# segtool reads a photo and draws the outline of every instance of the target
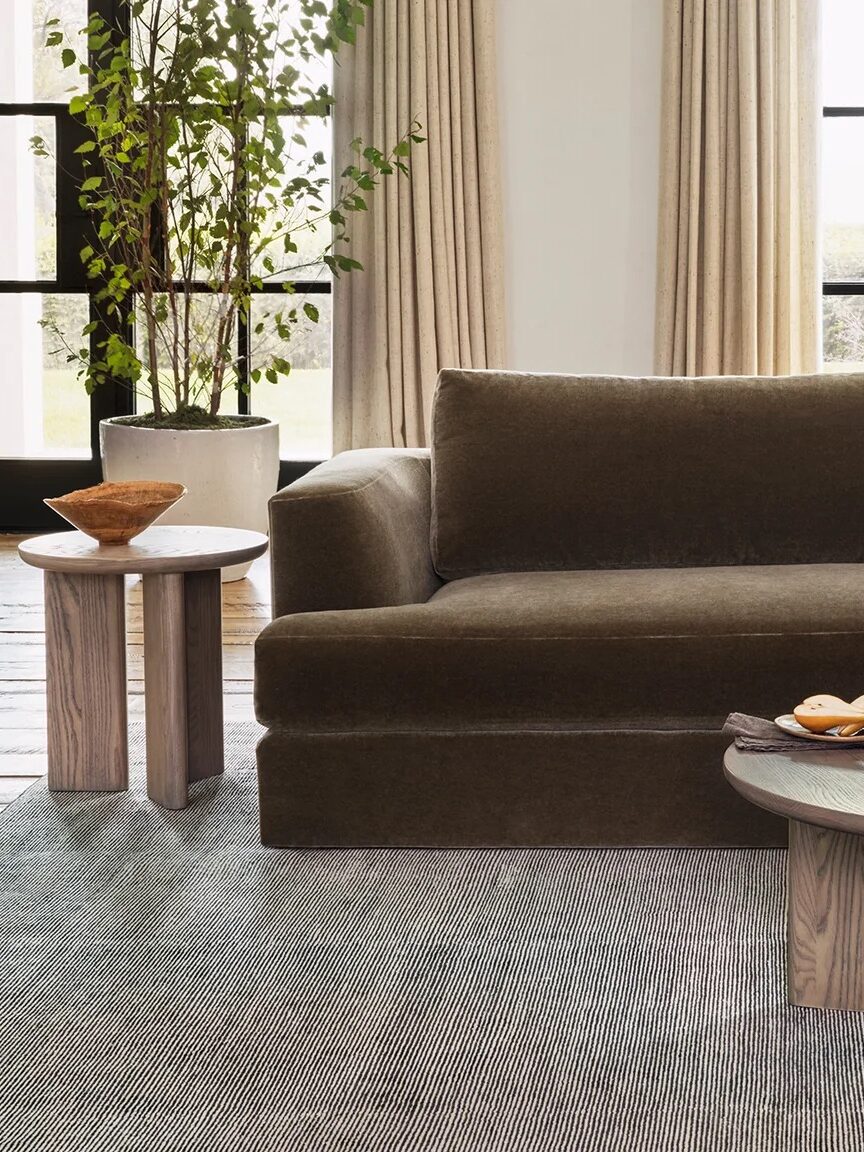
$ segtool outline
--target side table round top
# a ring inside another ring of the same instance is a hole
[[[741,751],[733,744],[724,755],[724,773],[730,784],[747,799],[758,806],[793,820],[846,832],[864,835],[864,748],[845,750],[784,752]]]
[[[205,526],[157,526],[149,528],[126,545],[103,545],[80,531],[60,532],[23,541],[18,548],[21,558],[32,566],[54,572],[113,575],[156,573],[176,573],[218,569],[250,561],[264,553],[269,539],[262,533],[241,529]]]

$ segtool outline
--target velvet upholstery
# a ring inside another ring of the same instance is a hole
[[[864,690],[864,543],[853,520],[864,478],[864,377],[669,380],[560,377],[442,372],[434,412],[432,452],[373,450],[343,453],[273,498],[271,509],[274,619],[256,643],[256,713],[268,730],[258,748],[262,837],[272,845],[781,844],[784,823],[744,802],[722,779],[722,719],[732,709],[774,716],[813,691],[855,696]]]
[[[857,507],[864,484],[864,375],[771,378],[633,379],[445,370],[439,377],[432,422],[433,490],[432,553],[437,570],[446,581],[487,572],[541,569],[624,568],[864,561],[864,535],[849,531],[849,510]]]
[[[392,732],[313,735],[286,734],[277,729],[267,733],[257,747],[262,839],[271,846],[379,846],[748,845],[785,845],[785,821],[748,803],[726,783],[720,766],[727,739],[718,731],[669,730],[487,733]]]
[[[274,617],[289,613],[395,605],[425,600],[441,585],[431,566],[429,535],[430,503],[430,458],[428,450],[363,449],[346,452],[316,468],[273,497],[269,506]]]
[[[258,638],[256,703],[260,722],[300,732],[406,729],[468,731],[568,725],[586,722],[711,718],[717,724],[734,709],[773,716],[787,710],[808,691],[827,690],[858,695],[862,688],[861,655],[864,650],[864,570],[856,565],[789,565],[761,567],[524,573],[475,577],[447,584],[426,603],[369,610],[307,613],[277,618]]]

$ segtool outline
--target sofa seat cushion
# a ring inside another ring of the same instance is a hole
[[[537,572],[483,575],[448,583],[425,604],[360,610],[296,614],[276,619],[259,637],[256,649],[256,709],[262,724],[299,731],[406,730],[509,730],[531,728],[681,722],[697,727],[719,722],[729,711],[742,710],[772,716],[789,710],[806,695],[824,691],[851,698],[864,692],[864,568],[858,565],[823,564],[642,570]]]

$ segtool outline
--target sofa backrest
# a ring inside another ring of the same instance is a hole
[[[773,378],[619,378],[452,370],[440,373],[432,420],[432,553],[439,574],[447,580],[498,571],[864,561],[864,375],[826,375]]]

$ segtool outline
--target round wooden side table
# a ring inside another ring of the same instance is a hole
[[[780,752],[740,751],[733,744],[724,755],[724,771],[728,782],[750,802],[789,819],[789,843],[787,873],[787,981],[789,1002],[800,1006],[864,1011],[864,748]]]
[[[268,537],[253,531],[216,527],[155,525],[126,545],[102,545],[78,531],[41,536],[19,544],[19,554],[26,563],[44,570],[45,598],[48,783],[50,790],[116,791],[128,789],[125,574],[141,575],[143,587],[146,741],[148,796],[163,807],[175,809],[187,806],[189,782],[220,774],[224,769],[221,607],[221,568],[255,559],[267,549]]]

